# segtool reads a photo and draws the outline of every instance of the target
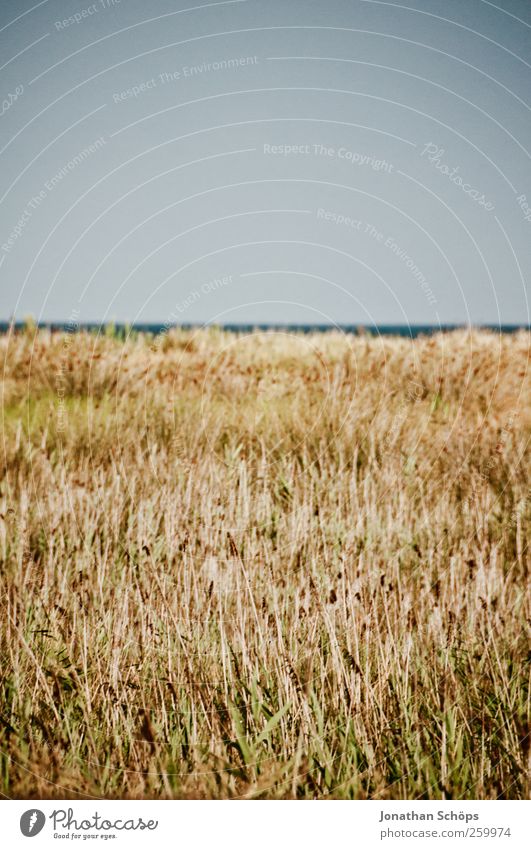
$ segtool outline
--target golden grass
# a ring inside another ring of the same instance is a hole
[[[455,333],[415,340],[320,334],[306,336],[173,331],[155,339],[28,331],[0,339],[3,372],[0,512],[1,616],[1,792],[14,797],[521,798],[527,794],[529,697],[529,439],[531,431],[530,334]]]

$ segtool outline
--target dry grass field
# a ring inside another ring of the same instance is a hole
[[[531,382],[529,334],[453,333],[412,340],[323,333],[306,335],[173,331],[157,337],[51,333],[31,329],[1,338],[0,641],[0,791],[9,797],[471,799],[524,797],[529,791],[529,594]]]

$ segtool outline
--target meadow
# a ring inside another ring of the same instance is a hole
[[[519,799],[529,795],[529,547],[531,520],[529,439],[531,435],[530,335],[465,330],[415,339],[331,333],[299,334],[171,330],[159,336],[50,332],[29,327],[0,337],[2,371],[0,521],[0,793],[17,798]]]

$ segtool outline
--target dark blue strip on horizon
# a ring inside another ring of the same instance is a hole
[[[430,325],[403,325],[385,324],[372,326],[360,325],[335,325],[331,324],[321,325],[275,324],[228,324],[216,325],[186,324],[169,326],[154,323],[129,325],[125,323],[111,323],[107,325],[95,322],[76,325],[66,322],[40,322],[38,327],[55,332],[62,332],[82,331],[104,333],[110,327],[115,335],[125,336],[132,331],[139,333],[156,335],[178,327],[184,330],[195,330],[216,327],[222,330],[237,333],[245,333],[270,331],[275,332],[303,333],[335,331],[352,334],[389,335],[414,338],[420,335],[431,335],[441,332],[450,332],[455,330],[478,329],[490,330],[501,333],[512,333],[523,330],[530,331],[531,325],[503,324],[499,325],[491,324],[466,325],[460,324]],[[26,322],[0,322],[0,333],[7,333],[11,326],[16,331],[22,331],[26,326]]]

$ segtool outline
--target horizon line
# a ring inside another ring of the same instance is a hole
[[[523,323],[451,322],[435,324],[429,323],[398,323],[388,322],[365,324],[361,322],[341,323],[256,322],[226,323],[189,322],[185,323],[149,322],[106,321],[48,320],[36,321],[30,317],[24,320],[0,321],[0,334],[5,334],[12,330],[18,331],[32,325],[39,329],[55,332],[74,332],[112,330],[122,335],[130,333],[143,333],[157,335],[178,329],[187,331],[214,329],[235,333],[256,331],[325,332],[336,331],[348,333],[386,335],[408,335],[431,334],[456,330],[492,330],[504,333],[523,331],[531,332],[531,325]]]

